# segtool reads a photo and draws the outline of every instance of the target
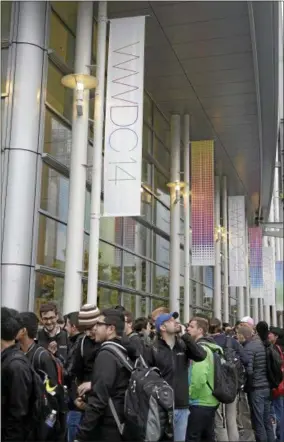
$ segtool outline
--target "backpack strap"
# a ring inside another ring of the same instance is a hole
[[[102,350],[106,350],[108,351],[118,358],[122,364],[128,371],[132,372],[134,367],[133,366],[129,359],[124,353],[120,345],[114,342],[107,342],[101,345],[101,352]]]
[[[43,347],[38,347],[35,351],[33,356],[31,362],[32,367],[35,369],[35,358],[38,353],[39,353],[37,361],[38,367],[38,369],[40,369],[40,365],[41,359],[42,354],[46,351],[45,350]]]
[[[81,356],[83,359],[84,355],[84,344],[86,337],[86,335],[84,335],[81,341],[80,350]]]
[[[124,429],[124,424],[121,423],[118,415],[116,410],[112,399],[110,397],[108,403],[112,414],[118,428],[118,430],[121,436],[123,435]]]

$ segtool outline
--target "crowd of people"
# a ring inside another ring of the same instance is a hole
[[[62,441],[71,442],[135,440],[149,442],[172,440],[176,442],[227,441],[254,440],[258,442],[284,441],[284,350],[283,346],[284,330],[261,322],[255,325],[251,316],[244,317],[233,326],[221,323],[218,318],[210,319],[201,314],[192,318],[188,324],[181,324],[177,313],[160,306],[150,316],[135,319],[121,305],[101,311],[95,305],[84,305],[79,312],[72,312],[60,320],[56,304],[48,303],[40,306],[39,319],[34,312],[19,312],[5,307],[1,309],[2,441],[7,442]],[[245,432],[248,428],[252,432],[251,440]]]

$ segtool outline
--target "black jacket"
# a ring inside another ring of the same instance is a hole
[[[149,351],[147,351],[146,361],[149,366],[156,366],[160,371],[162,376],[174,390],[175,396],[175,409],[188,408],[189,400],[189,390],[188,375],[189,361],[202,362],[206,357],[206,351],[201,346],[197,345],[189,335],[185,334],[181,339],[177,338],[176,339],[173,349],[171,349],[163,339],[157,338],[152,347],[149,347]]]
[[[29,427],[30,421],[29,417],[32,409],[32,396],[33,388],[32,373],[30,367],[29,362],[24,359],[24,355],[15,345],[2,351],[1,356],[1,416],[1,440],[5,442],[26,442],[28,433],[31,429]],[[23,356],[23,360],[15,359],[10,359],[15,353],[19,353]]]
[[[52,357],[49,352],[38,344],[34,343],[25,354],[31,364],[36,372],[41,376],[41,371],[47,374],[53,386],[57,385],[58,381],[58,377],[56,365]]]
[[[54,341],[57,343],[58,350],[55,356],[59,358],[64,364],[67,359],[68,349],[68,337],[66,331],[60,329],[56,335],[54,336],[50,336],[48,332],[43,328],[43,329],[38,332],[37,341],[39,345],[47,349],[50,343]]]
[[[112,441],[120,440],[120,436],[117,429],[114,419],[108,404],[109,398],[112,398],[114,406],[121,421],[123,422],[124,398],[130,376],[130,372],[125,368],[117,357],[102,347],[98,353],[95,362],[92,377],[92,390],[89,395],[87,407],[85,411],[83,420],[77,435],[78,441],[91,441],[95,440],[104,441]],[[127,355],[133,359],[132,348],[126,348],[118,338],[111,341],[119,344],[121,349]]]
[[[93,367],[96,356],[98,351],[100,347],[100,344],[91,339],[88,335],[84,335],[80,337],[74,350],[72,367],[70,373],[72,377],[77,379],[77,384],[79,385],[84,382],[89,382],[92,378]]]
[[[254,336],[251,341],[249,341],[244,344],[244,350],[246,355],[248,359],[247,372],[247,382],[246,391],[248,392],[254,389],[270,388],[270,386],[267,375],[267,363],[265,346],[258,336]]]
[[[77,387],[76,377],[74,373],[75,356],[77,349],[80,345],[83,335],[84,334],[78,333],[78,334],[69,338],[69,349],[68,353],[67,360],[64,367],[64,372],[65,376],[64,377],[66,387],[67,385],[69,396],[69,410],[76,410],[77,408],[74,403],[77,396]]]

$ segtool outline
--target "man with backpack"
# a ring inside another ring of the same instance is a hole
[[[223,349],[225,361],[230,361],[235,364],[238,376],[238,391],[240,392],[244,386],[245,382],[245,367],[248,362],[242,347],[236,339],[226,335],[223,331],[224,326],[219,319],[215,318],[210,321],[210,326],[209,331],[216,344],[220,346]],[[235,401],[229,404],[220,404],[215,417],[215,430],[217,441],[223,442],[228,441],[235,441],[239,440],[239,435],[237,423],[237,404],[238,398],[236,397]]]
[[[186,442],[201,442],[199,441],[210,442],[215,440],[214,429],[215,414],[222,397],[217,394],[217,390],[223,385],[220,371],[216,372],[217,368],[220,370],[220,359],[223,354],[222,348],[218,346],[211,337],[207,337],[209,325],[206,319],[198,317],[194,317],[190,322],[188,326],[188,332],[195,341],[197,345],[204,349],[206,353],[206,358],[201,362],[197,363],[192,360],[189,370],[189,409],[190,413],[188,418],[188,422],[186,436]],[[231,390],[231,385],[227,387]]]
[[[6,307],[2,307],[1,310],[1,438],[3,442],[26,442],[28,439],[32,430],[32,422],[30,418],[32,413],[33,383],[33,379],[31,367],[23,354],[15,344],[16,337],[21,327],[13,312]]]
[[[243,332],[243,336],[246,334],[246,340],[244,344],[244,350],[248,358],[247,373],[247,381],[246,390],[251,413],[252,424],[255,435],[256,442],[260,442],[264,441],[269,442],[274,442],[275,439],[270,415],[271,407],[271,391],[272,387],[269,380],[268,367],[268,360],[266,346],[268,335],[268,327],[266,323],[260,322],[256,327],[258,335],[253,336],[253,329],[247,327],[246,333]],[[240,329],[238,333],[242,333]]]
[[[188,334],[183,335],[182,338],[178,338],[177,334],[179,330],[179,324],[175,321],[178,317],[178,313],[175,312],[171,313],[165,313],[161,314],[155,318],[155,324],[157,337],[152,346],[147,353],[147,364],[152,367],[157,367],[160,371],[163,378],[173,388],[175,399],[174,424],[174,440],[178,442],[185,440],[185,436],[188,416],[188,403],[189,399],[188,392],[188,369],[190,360],[201,361],[205,359],[206,353],[203,348],[197,345]]]
[[[77,440],[81,442],[85,441],[96,440],[103,442],[109,441],[114,442],[122,441],[121,436],[117,421],[124,422],[124,400],[125,392],[128,386],[130,376],[130,372],[123,364],[119,358],[112,352],[113,346],[127,358],[128,356],[135,357],[135,349],[131,350],[126,348],[122,343],[122,336],[124,332],[125,320],[123,313],[114,309],[107,309],[99,316],[94,328],[97,342],[101,343],[101,347],[96,357],[93,369],[92,380],[92,388],[89,395],[85,413],[77,435]],[[112,347],[107,348],[111,344]]]
[[[56,421],[51,432],[53,441],[58,441],[64,438],[65,434],[66,420],[66,410],[65,395],[63,381],[63,367],[50,352],[35,342],[38,328],[38,317],[32,312],[24,312],[19,314],[19,319],[21,328],[17,336],[17,340],[19,343],[21,348],[34,370],[39,376],[46,391],[46,396],[50,401],[50,408],[56,410]]]

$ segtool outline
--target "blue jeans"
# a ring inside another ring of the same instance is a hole
[[[271,393],[270,389],[257,389],[253,391],[248,393],[248,400],[251,412],[251,419],[253,428],[255,435],[256,442],[274,442],[275,439],[271,419]]]
[[[187,409],[175,409],[174,412],[174,441],[177,442],[184,442],[185,440],[186,433],[188,420],[189,410]]]
[[[275,411],[277,425],[276,430],[277,441],[279,441],[284,442],[284,398],[283,396],[277,398],[273,400],[274,411]]]
[[[82,412],[73,410],[71,411],[69,411],[67,415],[67,426],[68,438],[68,442],[74,442],[75,438],[76,440],[76,436],[82,417]]]

